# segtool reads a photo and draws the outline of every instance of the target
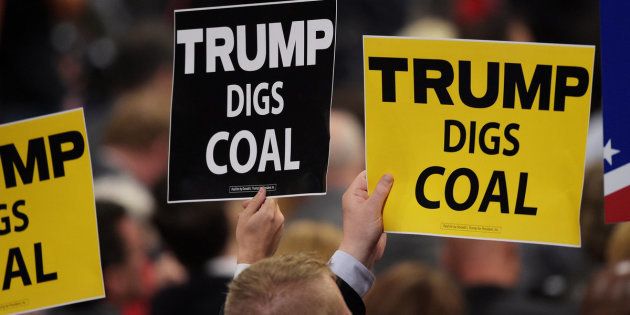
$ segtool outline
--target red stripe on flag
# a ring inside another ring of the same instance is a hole
[[[630,186],[626,187],[604,197],[605,211],[605,223],[612,223],[624,221],[630,221]]]

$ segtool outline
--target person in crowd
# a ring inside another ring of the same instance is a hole
[[[149,256],[151,269],[146,273],[153,278],[153,293],[164,287],[184,282],[186,278],[186,272],[182,266],[170,252],[162,251],[161,239],[152,219],[156,210],[156,202],[148,191],[139,185],[122,177],[107,177],[95,181],[94,192],[96,200],[114,203],[123,207],[126,213],[139,227],[141,231],[140,236]]]
[[[451,273],[464,289],[465,297],[469,314],[474,315],[505,314],[574,314],[575,310],[568,306],[549,303],[529,298],[519,293],[516,289],[519,279],[521,268],[521,262],[518,245],[510,242],[505,242],[461,239],[448,239],[444,245],[442,259],[445,269]]]
[[[342,237],[342,233],[340,229],[331,224],[306,220],[300,220],[292,223],[287,227],[281,240],[276,254],[281,255],[301,252],[310,254],[315,258],[326,261],[332,256],[341,243]]]
[[[101,261],[106,297],[105,299],[86,302],[54,309],[50,311],[50,315],[63,315],[90,314],[103,315],[132,314],[146,314],[145,308],[137,302],[143,300],[152,292],[151,278],[147,278],[146,266],[149,262],[146,250],[141,235],[141,231],[139,226],[123,207],[113,202],[97,201],[96,203]]]
[[[170,97],[151,91],[140,91],[120,98],[114,106],[109,123],[106,127],[103,139],[105,157],[103,161],[108,161],[114,169],[118,170],[124,174],[130,174],[132,178],[148,189],[158,184],[166,175],[168,160],[168,138],[170,119]]]
[[[613,231],[607,246],[606,249],[606,259],[608,264],[611,265],[616,264],[624,260],[630,259],[630,223],[626,222],[627,223],[620,223],[616,225]]]
[[[313,301],[319,308],[312,307],[307,310],[307,314],[347,314],[349,309],[353,314],[365,314],[365,307],[361,298],[369,289],[375,279],[370,270],[381,257],[385,248],[386,236],[383,231],[382,209],[393,184],[393,176],[385,175],[380,179],[371,195],[368,195],[366,173],[362,172],[355,178],[342,198],[343,218],[343,238],[338,250],[332,256],[328,265],[330,269],[336,276],[336,286],[332,290],[335,294],[339,291],[346,304],[346,309],[332,305],[337,301],[333,296],[321,291],[333,281],[327,281],[325,273],[307,272],[322,276],[292,277],[282,274],[270,279],[266,275],[266,266],[281,261],[290,266],[292,260],[301,260],[292,256],[281,256],[277,258],[267,258],[275,252],[281,233],[284,219],[274,200],[265,198],[265,192],[262,188],[252,200],[245,203],[237,227],[236,235],[238,250],[237,259],[239,263],[236,277],[230,285],[225,307],[225,315],[246,313],[267,314],[289,314],[292,306],[296,303]],[[285,285],[297,287],[320,287],[307,299],[301,295],[302,290],[277,290],[259,291],[238,289],[247,286],[264,286],[265,281],[271,281],[281,288]],[[289,304],[275,304],[267,302],[281,298],[287,300]],[[284,273],[293,273],[289,269]]]
[[[586,167],[580,213],[580,221],[582,248],[571,248],[550,246],[534,244],[524,244],[520,246],[523,263],[522,277],[519,286],[521,291],[533,298],[544,299],[561,304],[572,304],[574,308],[578,308],[581,302],[584,289],[589,278],[584,275],[589,275],[600,268],[605,262],[605,250],[612,231],[612,226],[604,223],[603,184],[603,168],[600,151],[600,160]]]
[[[366,296],[366,309],[368,315],[386,315],[390,314],[407,315],[423,314],[428,315],[464,315],[464,300],[460,290],[450,278],[444,273],[417,262],[408,261],[396,265],[379,275],[373,287]]]
[[[225,311],[226,314],[258,314],[262,315],[319,314],[351,314],[336,284],[336,277],[324,262],[318,259],[310,257],[302,253],[267,258],[253,265],[241,273],[237,279],[231,284]]]
[[[595,274],[591,279],[583,298],[581,308],[582,314],[587,315],[626,314],[630,314],[630,223],[618,223],[614,228],[605,248],[606,265],[599,270]]]
[[[170,29],[158,21],[139,21],[129,25],[116,21],[108,20],[104,23],[111,23],[111,33],[117,28],[116,34],[98,34],[103,30],[93,30],[94,23],[82,30],[98,37],[92,40],[88,45],[82,72],[74,81],[79,82],[76,94],[75,106],[84,106],[87,127],[94,172],[97,177],[110,174],[125,168],[109,159],[111,157],[104,148],[110,147],[106,138],[112,136],[112,129],[121,127],[121,107],[133,106],[145,108],[134,111],[136,115],[145,114],[149,105],[139,106],[132,103],[149,102],[155,106],[154,114],[167,107],[167,119],[169,114],[172,80],[172,39]],[[109,1],[92,7],[91,14],[98,16],[106,7],[124,10],[128,2],[115,1],[111,6]],[[155,119],[155,115],[147,114],[146,118],[139,116],[134,117],[139,124],[134,131],[142,133],[147,126],[146,119],[151,118]],[[129,132],[132,125],[115,132],[120,133]],[[145,148],[152,148],[151,143],[145,143]],[[138,136],[128,135],[137,139]],[[127,112],[134,112],[133,108]]]
[[[222,255],[225,247],[228,233],[228,226],[225,214],[224,203],[219,202],[211,203],[181,204],[169,204],[163,203],[157,212],[154,220],[167,249],[174,254],[177,259],[185,268],[188,280],[181,284],[164,288],[156,294],[152,300],[151,314],[217,314],[224,303],[227,285],[233,276],[233,270],[224,271],[215,267],[214,260]]]
[[[625,315],[630,314],[630,260],[624,260],[610,265],[603,270],[597,273],[593,278],[586,292],[582,306],[581,314],[586,315]]]

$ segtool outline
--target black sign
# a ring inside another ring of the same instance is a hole
[[[171,119],[168,194],[169,202],[248,198],[254,195],[262,185],[271,195],[325,194],[329,143],[329,121],[334,61],[336,16],[336,0],[289,1],[248,3],[175,11],[174,77]]]

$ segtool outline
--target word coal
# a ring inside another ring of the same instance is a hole
[[[265,172],[268,163],[272,162],[275,171],[288,170],[298,170],[300,167],[300,161],[291,161],[291,128],[285,128],[284,143],[284,165],[282,165],[280,155],[275,129],[267,129],[265,133],[262,146],[260,150],[260,158],[258,158],[258,147],[256,139],[253,133],[246,130],[242,130],[236,133],[230,141],[229,148],[229,166],[236,172],[240,174],[249,172],[259,160],[258,173]],[[223,141],[228,141],[230,137],[230,132],[222,131],[213,135],[209,140],[206,151],[206,163],[209,170],[214,174],[219,175],[225,174],[229,171],[227,165],[219,165],[215,160],[215,151],[218,144]],[[243,141],[247,143],[248,155],[247,161],[242,165],[238,158],[238,152],[239,144]]]

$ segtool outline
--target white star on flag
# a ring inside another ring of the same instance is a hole
[[[608,162],[609,165],[612,165],[612,157],[620,152],[621,151],[613,148],[612,147],[612,142],[611,144],[612,139],[609,139],[604,148],[603,155],[604,155],[604,159]]]

